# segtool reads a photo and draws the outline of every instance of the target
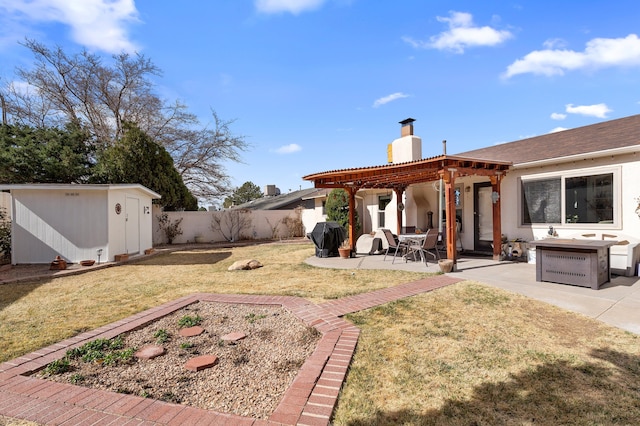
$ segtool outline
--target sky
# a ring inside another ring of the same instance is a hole
[[[442,141],[446,139],[448,155],[640,113],[640,2],[633,0],[567,2],[536,0],[505,1],[373,0],[218,0],[214,1],[114,0],[0,0],[0,83],[15,82],[15,66],[30,67],[34,57],[19,43],[27,37],[72,53],[85,49],[106,57],[123,52],[144,54],[162,70],[162,76],[154,79],[157,93],[169,101],[180,100],[206,124],[212,123],[212,109],[223,120],[232,122],[231,131],[247,140],[250,148],[242,154],[242,163],[224,163],[235,188],[250,180],[260,187],[275,185],[283,192],[313,187],[301,177],[322,171],[386,164],[388,144],[400,136],[400,120],[415,118],[414,133],[422,138],[424,159],[442,154]]]

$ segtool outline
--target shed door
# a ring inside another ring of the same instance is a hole
[[[126,218],[125,235],[126,253],[132,254],[140,252],[140,213],[139,200],[135,198],[126,197]]]

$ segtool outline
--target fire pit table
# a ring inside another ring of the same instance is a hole
[[[532,241],[531,245],[536,247],[536,281],[544,281],[588,287],[597,290],[603,284],[610,281],[611,277],[610,268],[610,247],[615,245],[616,241],[547,238],[542,240]]]

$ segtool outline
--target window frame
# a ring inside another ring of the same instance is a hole
[[[527,175],[518,177],[517,193],[518,195],[518,227],[535,228],[545,228],[549,226],[561,226],[568,229],[617,229],[621,228],[622,220],[622,215],[621,194],[622,190],[621,179],[622,173],[620,167],[613,166],[599,167],[567,170]],[[573,223],[567,221],[566,212],[566,180],[570,178],[596,176],[610,174],[612,175],[612,186],[613,219],[611,223]],[[552,179],[560,179],[560,222],[538,223],[524,223],[524,201],[523,184],[527,182]]]

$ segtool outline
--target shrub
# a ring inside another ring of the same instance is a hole
[[[8,218],[8,216],[4,208],[0,208],[0,264],[4,263],[10,260],[11,256],[11,222]]]
[[[157,216],[158,222],[158,226],[160,230],[164,231],[166,238],[167,236],[168,244],[172,244],[175,238],[183,233],[181,226],[180,226],[183,219],[181,218],[171,221],[167,213],[163,213]]]

